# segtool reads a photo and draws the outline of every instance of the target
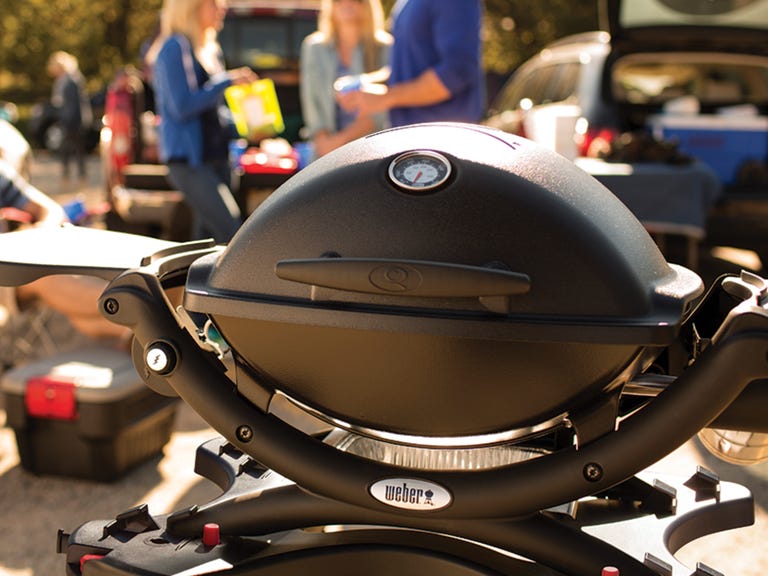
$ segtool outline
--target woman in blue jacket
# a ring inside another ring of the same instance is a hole
[[[217,34],[222,25],[225,12],[224,0],[165,0],[161,14],[161,34],[156,55],[149,58],[153,63],[153,84],[160,123],[160,159],[168,165],[170,182],[183,193],[194,214],[194,233],[197,238],[212,236],[217,243],[227,243],[243,222],[236,202],[229,188],[230,170],[228,159],[228,144],[231,132],[223,95],[227,86],[252,82],[258,77],[246,67],[228,71],[224,69]]]

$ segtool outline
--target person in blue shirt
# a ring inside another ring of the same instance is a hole
[[[250,83],[257,79],[256,74],[248,67],[224,70],[217,34],[223,23],[225,9],[224,0],[165,0],[161,13],[161,35],[147,58],[153,65],[153,85],[159,122],[160,160],[168,165],[170,182],[183,193],[193,213],[194,234],[196,238],[212,236],[217,243],[227,243],[243,223],[240,211],[230,190],[229,141],[232,133],[231,120],[225,113],[224,90],[231,85]]]
[[[386,84],[363,82],[361,90],[336,96],[344,109],[366,115],[388,110],[391,125],[396,126],[435,121],[478,122],[485,111],[485,87],[482,66],[481,37],[482,8],[480,0],[397,0],[392,12],[394,44],[391,53],[389,77]],[[375,80],[377,75],[373,74],[368,79]]]

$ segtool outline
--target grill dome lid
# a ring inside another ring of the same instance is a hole
[[[587,404],[673,340],[685,310],[702,289],[700,277],[683,267],[668,264],[640,223],[610,191],[566,159],[527,140],[475,125],[427,124],[384,131],[351,143],[311,164],[274,192],[250,217],[225,250],[199,259],[190,269],[185,306],[209,314],[238,356],[265,381],[311,407],[346,422],[408,434],[482,434],[535,423]],[[476,394],[481,415],[466,416]]]

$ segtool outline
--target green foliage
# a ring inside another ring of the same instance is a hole
[[[128,64],[137,64],[141,44],[153,35],[162,0],[0,0],[0,98],[15,101],[21,104],[46,98],[50,91],[51,81],[45,70],[46,59],[54,51],[62,48],[77,56],[92,91],[106,86],[118,68]],[[488,71],[500,75],[506,75],[547,42],[571,33],[597,28],[597,0],[484,0],[486,16],[483,28],[484,64]],[[388,15],[396,0],[382,0]]]
[[[46,62],[50,54],[57,50],[66,50],[76,56],[92,90],[105,86],[116,70],[125,64],[136,62],[140,45],[154,30],[162,0],[0,0],[1,27],[0,44],[0,94],[3,98],[24,101],[43,99],[50,93],[51,81],[46,72]]]
[[[495,74],[506,75],[513,71],[518,65],[541,49],[544,44],[570,34],[598,29],[598,0],[534,0],[530,1],[512,0],[484,0],[485,20],[483,25],[484,65],[487,71]],[[390,12],[396,0],[381,0],[386,12]]]
[[[515,0],[485,0],[486,16],[484,27],[484,63],[487,70],[500,74],[508,74],[525,60],[537,52],[545,44],[570,34],[597,29],[597,0],[554,0],[523,2]]]

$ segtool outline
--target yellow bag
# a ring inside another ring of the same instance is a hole
[[[251,84],[230,86],[225,91],[225,97],[230,108],[239,135],[251,141],[256,141],[266,137],[274,136],[284,131],[285,127],[273,81],[269,79],[260,79]]]

